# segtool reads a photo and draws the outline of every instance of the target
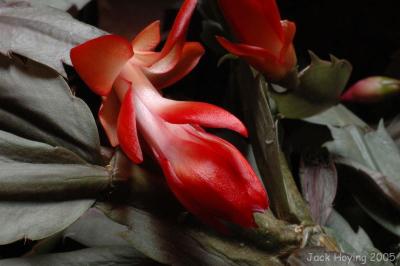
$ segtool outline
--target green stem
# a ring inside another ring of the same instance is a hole
[[[0,180],[0,200],[6,201],[25,200],[68,200],[80,198],[94,198],[98,197],[100,193],[107,191],[112,190],[117,181],[112,179],[111,175],[107,175],[105,170],[105,175],[97,176],[73,177],[39,176],[32,178],[28,176],[19,178],[4,180]]]
[[[236,69],[236,85],[238,89],[245,119],[250,132],[250,139],[255,153],[256,161],[270,198],[272,209],[279,219],[296,223],[311,223],[311,217],[308,209],[297,188],[290,171],[285,158],[282,154],[279,143],[276,123],[271,112],[267,92],[266,84],[264,80],[260,75],[255,79],[251,70],[246,64],[240,64]]]

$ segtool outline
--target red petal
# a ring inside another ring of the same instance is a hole
[[[280,18],[279,11],[274,0],[237,0],[233,5],[232,0],[218,0],[223,14],[234,34],[240,42],[248,45],[262,47],[268,50],[275,55],[279,55],[282,45],[282,31],[280,23]]]
[[[165,158],[161,156],[157,155],[156,156],[166,177],[169,186],[177,198],[186,209],[196,216],[205,224],[215,229],[224,234],[229,234],[229,230],[215,215],[211,210],[204,207],[201,201],[201,198],[197,199],[193,197],[188,192],[185,186],[186,184],[182,182],[177,176],[170,162]]]
[[[282,28],[283,30],[284,40],[283,42],[284,44],[281,51],[281,58],[283,58],[292,44],[296,31],[296,24],[290,21],[284,20],[285,21],[281,21]]]
[[[280,21],[281,19],[278,7],[276,3],[276,0],[256,0],[262,4],[263,8],[262,10],[265,15],[264,15],[269,22],[271,26],[274,30],[276,34],[280,37],[281,40],[283,40],[282,30],[281,28]]]
[[[221,45],[231,53],[243,58],[251,65],[259,71],[264,74],[273,81],[277,81],[281,79],[290,71],[294,68],[297,60],[294,50],[292,45],[290,45],[284,57],[280,58],[276,57],[271,54],[266,50],[262,48],[240,44],[234,44],[225,39],[221,37],[217,37],[217,39]]]
[[[140,54],[133,58],[135,59],[131,62],[141,66],[148,67],[147,71],[155,75],[160,75],[172,71],[178,63],[183,52],[185,39],[189,25],[190,19],[195,9],[197,2],[196,0],[186,0],[183,4],[176,18],[163,49],[159,53],[147,54]],[[154,32],[154,24],[151,29],[144,31],[146,32],[150,31]],[[144,39],[145,38],[140,36],[136,40]],[[168,75],[165,79],[170,79]]]
[[[219,107],[207,103],[169,100],[164,98],[163,101],[159,101],[154,104],[153,108],[157,108],[157,114],[159,115],[168,122],[176,124],[195,124],[211,128],[226,128],[237,132],[245,137],[249,136],[247,130],[240,120],[230,113]]]
[[[219,43],[227,50],[231,53],[240,57],[254,58],[255,59],[257,58],[271,60],[271,61],[275,60],[276,62],[277,58],[275,56],[265,49],[260,47],[253,46],[242,44],[235,44],[222,37],[218,36],[216,37]]]
[[[263,185],[242,155],[232,145],[221,139],[205,133],[197,133],[193,130],[187,130],[186,136],[178,135],[170,145],[179,146],[179,149],[166,149],[163,154],[159,154],[158,159],[167,178],[167,183],[175,195],[186,208],[206,223],[210,224],[220,230],[225,231],[219,220],[229,221],[245,227],[252,227],[256,226],[253,216],[253,212],[268,209],[268,199]]]
[[[172,70],[178,63],[182,53],[182,46],[177,44],[170,50],[168,54],[161,58],[159,57],[157,61],[149,67],[147,69],[148,72],[151,72],[155,74],[163,74]]]
[[[192,71],[192,70],[197,64],[200,59],[204,53],[204,49],[200,43],[194,42],[187,42],[184,46],[178,63],[170,71],[162,73],[157,73],[151,68],[144,69],[144,72],[156,88],[161,89],[169,86],[173,84],[181,79],[185,76]]]
[[[139,66],[145,67],[149,67],[159,60],[160,54],[159,52],[147,51],[135,51],[135,53],[133,57],[130,61],[132,63]]]
[[[160,22],[159,20],[152,23],[139,33],[132,42],[132,46],[134,51],[151,51],[155,49],[160,42]]]
[[[125,96],[123,101],[118,119],[118,125],[117,130],[119,142],[122,149],[128,157],[131,160],[136,163],[139,163],[143,161],[143,157],[137,133],[136,123],[135,106],[135,101],[133,93],[133,89],[129,89]]]
[[[285,20],[281,21],[281,22],[284,38],[284,42],[287,43],[292,43],[296,32],[296,24],[292,22],[287,20]]]
[[[133,55],[132,47],[128,41],[123,38],[116,35],[105,35],[89,41],[71,49],[70,55],[72,63],[79,75],[94,92],[100,95],[105,96],[110,92],[112,85],[125,64]]]
[[[169,52],[177,43],[181,42],[181,46],[186,38],[187,31],[189,26],[190,20],[195,9],[197,4],[197,0],[185,0],[180,9],[175,20],[172,28],[169,34],[165,45],[162,50],[162,56],[164,56],[169,53]]]
[[[117,96],[113,90],[104,99],[99,111],[99,120],[102,125],[111,144],[114,147],[118,146],[119,144],[117,133],[117,124],[120,106],[120,102]]]
[[[340,100],[345,102],[349,102],[353,100],[353,92],[351,90],[347,90],[344,94],[341,95]]]

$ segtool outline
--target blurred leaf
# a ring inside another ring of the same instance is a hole
[[[96,265],[100,266],[119,265],[124,266],[139,265],[141,266],[159,265],[144,257],[132,248],[128,247],[102,247],[98,248],[90,248],[69,252],[58,253],[22,258],[17,258],[0,260],[0,265],[5,266],[62,266],[66,265],[71,266]]]
[[[394,264],[388,262],[383,261],[385,260],[379,261],[376,258],[376,254],[383,254],[375,248],[371,240],[364,230],[360,226],[357,232],[354,232],[352,228],[344,218],[337,212],[333,211],[329,217],[326,225],[330,230],[334,236],[338,243],[342,251],[355,256],[365,257],[367,259],[368,265],[384,265],[389,266]]]
[[[303,195],[308,203],[313,219],[316,224],[323,225],[325,224],[332,211],[332,205],[336,195],[338,179],[335,164],[331,158],[320,158],[308,159],[302,159],[300,169],[300,178],[302,187]]]
[[[106,33],[96,28],[73,19],[69,14],[51,7],[42,6],[38,7],[20,6],[0,6],[0,53],[7,55],[11,53],[16,53],[46,65],[54,69],[61,74],[66,76],[62,63],[70,64],[69,50],[73,47],[88,40],[105,34]],[[53,4],[60,1],[52,1]]]
[[[4,245],[21,239],[25,239],[38,240],[52,235],[66,228],[77,219],[93,204],[94,200],[88,199],[86,200],[58,201],[59,202],[40,202],[18,201],[0,201],[0,225],[0,245]]]
[[[374,172],[379,172],[383,175],[369,174],[370,178],[380,187],[382,192],[395,204],[400,208],[400,154],[399,150],[394,142],[390,137],[384,127],[383,122],[381,122],[377,131],[365,133],[355,126],[350,126],[343,128],[330,127],[334,141],[326,143],[326,146],[332,154],[363,165]]]
[[[67,84],[63,78],[47,68],[29,60],[25,65],[14,63],[10,60],[0,55],[0,128],[15,135],[32,140],[66,148],[82,158],[86,161],[95,164],[100,164],[102,160],[100,153],[100,143],[96,124],[88,106],[80,99],[73,96]]]
[[[122,233],[127,231],[130,229],[128,227],[117,223],[111,220],[107,217],[99,210],[95,208],[91,208],[74,223],[63,232],[64,237],[72,239],[88,247],[95,247],[118,246],[129,246],[129,244],[126,240],[121,237]]]
[[[352,227],[348,223],[338,212],[334,210],[330,215],[327,220],[326,226],[334,231],[335,238],[337,239],[342,251],[349,253],[360,252],[365,252],[363,251],[374,249],[374,246],[371,240],[365,232],[361,227],[359,227],[357,233],[353,231]]]
[[[363,121],[355,115],[342,104],[338,104],[321,113],[315,115],[310,117],[303,119],[308,122],[327,126],[342,127],[353,125],[365,128],[369,126]]]
[[[342,266],[348,265],[351,266],[358,266],[365,265],[362,260],[362,258],[357,259],[348,254],[344,253],[332,252],[327,251],[321,248],[306,248],[304,249],[300,249],[292,254],[288,259],[288,264],[291,266]]]
[[[52,235],[46,238],[40,240],[35,243],[31,250],[24,254],[23,257],[27,257],[37,255],[45,254],[49,253],[53,250],[55,249],[62,239],[62,231],[60,232]]]
[[[399,148],[400,148],[400,115],[397,115],[391,122],[389,126],[388,125],[387,130],[390,135],[396,143]]]
[[[202,30],[201,37],[202,41],[207,45],[207,47],[211,48],[214,53],[218,54],[222,54],[226,53],[226,52],[218,42],[216,38],[216,36],[225,36],[224,31],[222,27],[218,22],[211,20],[203,20],[202,24],[203,28]]]
[[[351,64],[345,60],[340,60],[333,56],[331,56],[331,61],[323,61],[310,51],[311,64],[299,74],[300,84],[298,88],[284,93],[277,93],[272,91],[271,95],[277,104],[279,112],[285,117],[290,118],[305,118],[317,114],[326,110],[339,102],[339,98],[346,85],[352,70]]]
[[[363,195],[359,195],[363,193],[356,193],[355,198],[358,203],[365,212],[379,224],[392,233],[400,237],[400,210],[393,208],[393,206],[382,200],[377,198],[378,197],[371,198],[371,194]]]
[[[217,1],[211,0],[200,0],[199,3],[198,8],[201,13],[206,19],[210,19],[215,21],[219,21],[223,20],[223,18],[221,13],[219,10],[219,6]]]
[[[371,170],[359,163],[345,159],[340,158],[335,160],[337,164],[338,173],[341,178],[342,182],[349,192],[352,193],[356,201],[367,214],[383,227],[394,234],[400,237],[400,211],[382,190],[385,187],[384,182],[385,182],[383,174]],[[382,178],[382,182],[378,181]]]
[[[344,167],[343,172],[348,168],[353,172],[344,172],[340,176],[349,176],[344,181],[349,190],[354,194],[356,200],[360,205],[375,221],[394,234],[400,236],[400,163],[399,165],[400,157],[399,150],[384,128],[382,121],[376,131],[366,132],[354,126],[350,126],[343,128],[338,128],[330,127],[334,141],[325,144],[332,154],[340,157],[334,160],[340,165]]]
[[[133,247],[149,257],[161,263],[172,265],[216,265],[220,266],[229,265],[267,265],[271,266],[283,264],[275,256],[265,253],[245,244],[232,239],[219,238],[207,232],[177,224],[162,219],[147,212],[131,207],[123,206],[119,207],[107,205],[97,205],[107,216],[121,224],[128,226],[129,230],[122,234],[124,239],[130,243]]]
[[[361,178],[361,182],[367,183],[368,181],[372,185],[378,189],[378,194],[383,192],[386,198],[391,201],[392,204],[398,204],[398,200],[400,195],[398,189],[398,185],[392,185],[392,182],[385,176],[380,172],[375,171],[361,164],[350,159],[339,158],[334,161],[339,165],[351,168],[355,174],[355,179],[359,177]]]
[[[92,0],[56,0],[58,1],[50,0],[23,0],[23,2],[25,2],[29,5],[48,6],[59,9],[64,11],[68,11],[69,9],[74,7],[78,9],[78,10],[83,8],[86,4],[90,2]],[[18,0],[0,0],[0,4],[12,4],[20,2],[22,2]]]

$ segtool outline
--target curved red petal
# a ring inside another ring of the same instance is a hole
[[[72,63],[79,75],[92,90],[96,93],[103,96],[107,95],[110,91],[113,83],[124,65],[133,55],[131,44],[123,38],[115,35],[105,35],[89,41],[71,49],[70,55]]]
[[[178,63],[180,59],[182,52],[182,45],[178,44],[177,44],[169,51],[170,52],[161,58],[159,56],[156,61],[150,67],[146,68],[146,71],[156,74],[162,75],[172,70]]]
[[[262,5],[263,9],[262,10],[265,15],[264,15],[277,35],[279,36],[282,41],[283,39],[283,34],[280,22],[281,18],[279,10],[275,0],[256,0],[259,1]]]
[[[151,51],[155,49],[160,42],[161,39],[160,34],[160,22],[159,20],[154,22],[149,25],[136,36],[132,42],[132,46],[134,51]]]
[[[217,37],[217,39],[221,45],[231,53],[238,56],[243,58],[251,65],[256,69],[265,75],[273,81],[277,81],[283,78],[290,71],[295,67],[297,61],[296,56],[293,46],[291,44],[282,58],[276,57],[271,54],[266,50],[262,48],[240,44],[234,44],[225,39],[221,37]]]
[[[276,56],[275,56],[267,50],[261,47],[251,46],[252,45],[239,44],[235,44],[229,41],[223,37],[217,36],[217,41],[227,50],[231,53],[240,57],[254,58],[255,59],[257,58],[271,60],[271,61],[275,60],[276,62],[277,58]]]
[[[279,23],[281,23],[284,37],[284,41],[287,45],[287,43],[291,43],[293,42],[296,31],[296,24],[293,22],[286,20],[284,20]]]
[[[200,43],[194,42],[187,42],[184,46],[178,62],[170,71],[162,73],[157,73],[151,68],[144,68],[143,70],[146,75],[157,89],[161,89],[169,86],[173,84],[181,79],[193,70],[193,69],[198,63],[200,59],[204,53],[204,48]]]
[[[164,99],[153,106],[157,109],[157,114],[159,115],[168,122],[176,124],[195,124],[206,127],[213,128],[226,128],[237,132],[247,138],[248,133],[246,128],[240,120],[230,113],[219,107],[207,103],[169,100],[168,99]]]
[[[159,52],[147,51],[136,51],[134,55],[131,59],[130,62],[136,65],[143,67],[149,67],[159,60],[160,54]]]
[[[282,31],[280,23],[280,18],[279,11],[274,0],[238,0],[232,3],[232,0],[218,0],[222,12],[230,27],[233,33],[240,42],[248,45],[262,47],[268,50],[275,55],[279,55],[282,45]]]
[[[115,92],[111,91],[106,98],[104,96],[103,102],[100,108],[99,113],[99,119],[112,146],[115,147],[119,145],[118,137],[117,132],[117,126],[118,118],[120,107],[120,102]]]
[[[161,52],[162,56],[164,56],[169,53],[172,48],[178,43],[183,46],[184,39],[185,40],[190,21],[197,4],[197,0],[185,0],[180,9],[177,15],[171,30],[169,34],[165,44]]]
[[[285,55],[292,44],[295,36],[296,30],[296,24],[290,21],[284,20],[285,21],[281,21],[281,23],[283,31],[284,38],[283,45],[280,56],[282,58],[284,58]]]
[[[349,102],[353,100],[353,92],[351,90],[347,90],[345,93],[340,96],[340,100],[345,102]]]
[[[137,133],[135,109],[135,104],[134,93],[132,89],[129,89],[125,96],[121,106],[120,113],[118,118],[118,122],[117,131],[119,142],[122,149],[125,153],[129,159],[136,163],[140,163],[143,161],[143,157]]]

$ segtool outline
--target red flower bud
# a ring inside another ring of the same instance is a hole
[[[133,66],[123,72],[123,77],[129,77],[132,88],[126,95],[120,113],[120,117],[126,116],[126,120],[134,121],[133,112],[126,112],[135,106],[138,130],[152,150],[153,154],[161,166],[170,188],[183,205],[192,213],[199,217],[202,221],[222,231],[226,231],[221,220],[229,221],[245,227],[256,226],[253,216],[254,212],[265,210],[268,206],[268,199],[263,185],[241,153],[231,144],[217,137],[207,133],[192,124],[211,126],[221,123],[244,134],[248,133],[238,120],[221,109],[214,106],[202,103],[172,101],[161,97],[159,93],[145,77],[140,70]]]
[[[231,53],[245,59],[248,63],[274,81],[279,81],[295,68],[297,60],[292,42],[295,34],[296,28],[295,24],[289,21],[281,21],[279,11],[277,6],[275,0],[218,0],[222,12],[233,33],[241,44],[235,44],[222,37],[217,37],[220,44]]]
[[[362,102],[367,103],[378,102],[382,100],[386,97],[400,92],[400,81],[395,79],[384,77],[378,76],[370,77],[359,81],[347,90],[341,97],[341,101]]]
[[[151,24],[133,40],[132,45],[126,40],[118,36],[108,35],[89,41],[71,50],[71,60],[78,73],[92,90],[104,98],[99,114],[100,120],[112,145],[119,146],[133,162],[140,163],[143,159],[138,134],[143,139],[162,168],[170,188],[184,206],[203,221],[225,232],[222,220],[229,221],[245,227],[255,226],[253,212],[268,209],[268,200],[266,192],[261,182],[245,159],[234,146],[223,140],[204,131],[201,127],[229,128],[247,137],[247,131],[241,121],[223,109],[206,103],[174,101],[162,97],[158,89],[165,87],[180,79],[194,68],[204,51],[200,43],[186,43],[185,37],[189,21],[196,4],[196,0],[185,0],[163,49],[159,53],[153,50],[158,44],[160,39],[158,22]]]

